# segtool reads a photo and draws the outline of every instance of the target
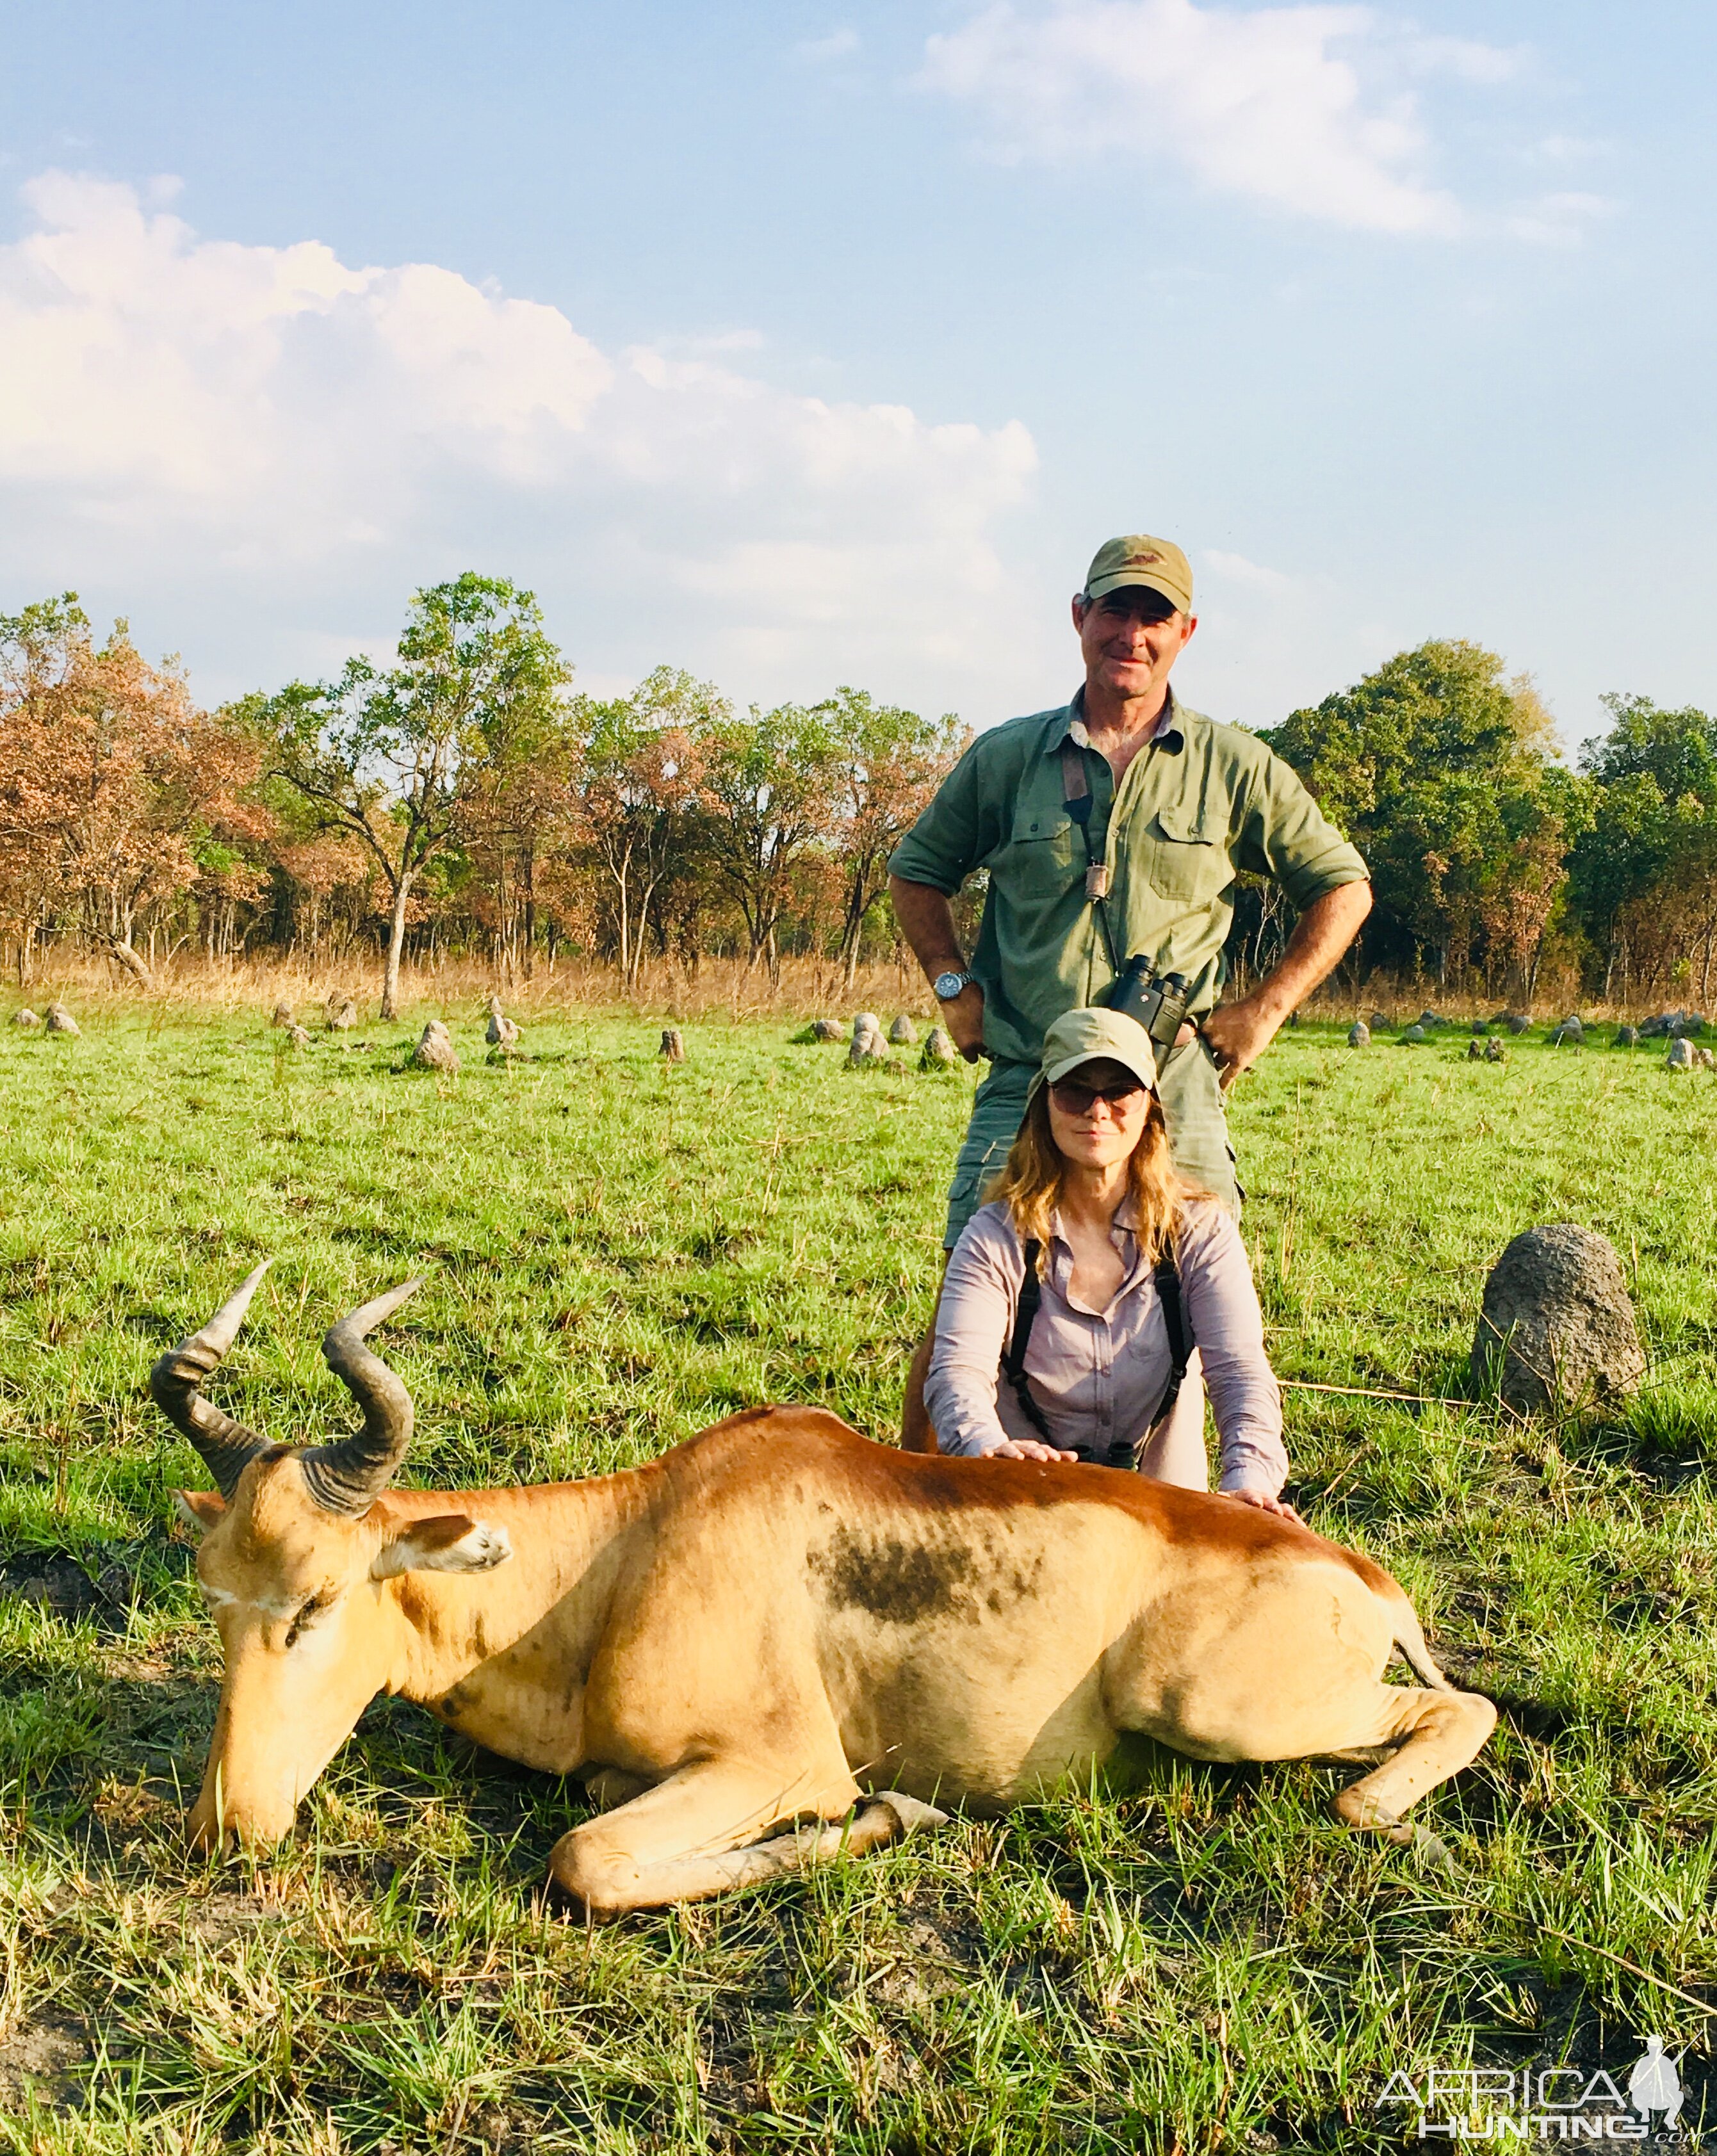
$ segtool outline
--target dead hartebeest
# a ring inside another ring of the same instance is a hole
[[[205,1532],[197,1568],[224,1645],[225,1674],[206,1776],[189,1824],[198,1841],[273,1842],[374,1695],[402,1692],[489,1749],[537,1768],[580,1775],[605,1813],[563,1835],[550,1857],[553,1877],[595,1915],[702,1897],[836,1854],[880,1845],[927,1819],[932,1800],[994,1810],[1092,1772],[1134,1731],[1203,1761],[1277,1760],[1332,1753],[1381,1763],[1339,1794],[1335,1810],[1351,1826],[1393,1828],[1414,1800],[1473,1759],[1495,1723],[1489,1702],[1452,1688],[1432,1662],[1404,1592],[1378,1565],[1277,1516],[1107,1468],[912,1455],[871,1442],[822,1409],[770,1407],[733,1415],[642,1467],[578,1483],[451,1493],[388,1489],[412,1432],[409,1394],[363,1340],[417,1283],[369,1302],[327,1333],[323,1353],[363,1409],[360,1433],[302,1450],[266,1443],[200,1397],[266,1268],[259,1268],[208,1325],[155,1366],[153,1397],[202,1454],[221,1494],[184,1494],[186,1511]],[[1381,1681],[1397,1645],[1421,1681],[1414,1689]]]

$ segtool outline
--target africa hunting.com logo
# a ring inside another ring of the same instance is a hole
[[[1505,2147],[1535,2141],[1596,2143],[1620,2142],[1696,2154],[1709,2144],[1682,2123],[1689,2093],[1680,2081],[1679,2061],[1667,2056],[1655,2035],[1626,2076],[1626,2095],[1608,2072],[1566,2066],[1536,2065],[1520,2069],[1432,2067],[1392,2073],[1376,2104],[1408,2108],[1411,2137],[1421,2141],[1484,2142]]]

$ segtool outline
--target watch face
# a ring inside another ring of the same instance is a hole
[[[933,984],[934,992],[939,1000],[952,1000],[959,995],[966,984],[967,977],[960,973],[946,972],[938,976]]]

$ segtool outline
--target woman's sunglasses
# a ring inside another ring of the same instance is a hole
[[[1101,1099],[1116,1109],[1145,1091],[1141,1082],[1134,1077],[1094,1086],[1068,1080],[1053,1083],[1049,1089],[1055,1103],[1064,1113],[1078,1117],[1088,1114],[1096,1101]]]

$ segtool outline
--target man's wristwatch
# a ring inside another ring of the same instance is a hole
[[[933,983],[933,992],[938,1001],[950,1002],[957,998],[974,979],[974,976],[968,971],[948,970],[938,974]]]

